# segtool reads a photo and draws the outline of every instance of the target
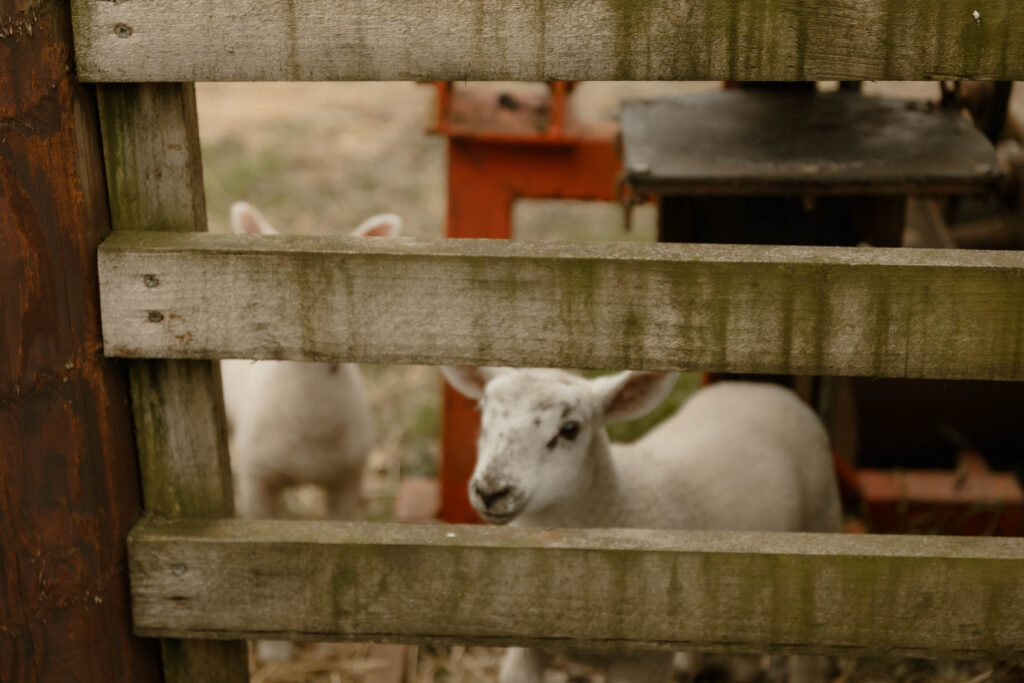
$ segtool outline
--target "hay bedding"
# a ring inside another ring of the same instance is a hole
[[[261,662],[254,657],[250,647],[250,669],[253,673],[251,683],[337,683],[362,682],[368,674],[385,667],[387,662],[369,658],[370,644],[334,643],[304,645],[298,647],[294,660],[289,662]]]
[[[371,657],[370,644],[334,643],[300,645],[294,662],[263,663],[251,657],[253,675],[251,683],[370,683],[370,679],[388,665],[387,661]],[[503,652],[502,648],[468,647],[455,646],[451,647],[414,647],[414,656],[407,661],[409,665],[402,683],[475,683],[485,681],[496,681]],[[567,671],[556,669],[546,674],[544,683],[567,683],[571,680],[603,683],[603,677],[591,676],[570,679]]]
[[[1024,679],[1024,661],[1006,663],[871,659],[841,659],[833,683],[1021,683]],[[387,661],[371,657],[369,644],[333,643],[329,644],[309,644],[301,646],[294,661],[285,663],[263,663],[253,660],[253,683],[371,683],[371,677],[387,666]],[[473,683],[497,680],[503,650],[499,648],[465,647],[416,647],[402,683]],[[574,671],[572,678],[564,666],[548,672],[543,683],[604,683],[603,677],[592,672]],[[729,679],[713,660],[696,679],[682,673],[675,678],[678,683],[728,683]],[[765,657],[762,683],[783,683],[785,679],[782,662]]]
[[[386,667],[388,662],[370,657],[370,644],[333,643],[300,646],[295,660],[291,662],[265,663],[254,661],[252,683],[370,683],[368,679]],[[412,666],[408,667],[403,683],[468,683],[497,680],[502,650],[495,648],[473,648],[457,647],[447,648],[421,647],[416,649]],[[555,683],[556,679],[544,683]]]

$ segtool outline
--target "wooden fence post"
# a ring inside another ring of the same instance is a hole
[[[159,654],[154,642],[132,636],[127,579],[126,534],[140,514],[140,494],[124,365],[102,357],[95,250],[109,228],[94,88],[78,84],[73,74],[69,5],[62,0],[0,2],[0,680],[10,683],[44,681],[151,681],[160,679]]]

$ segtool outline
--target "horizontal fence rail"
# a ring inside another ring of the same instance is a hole
[[[570,648],[589,648],[804,652],[1009,659],[1024,652],[1024,546],[1019,539],[631,530],[537,530],[460,526],[221,520],[142,521],[128,537],[134,621],[138,635],[194,638],[362,639],[441,643],[528,644]]]
[[[567,244],[493,241],[271,237],[128,231],[111,234],[99,251],[104,352],[119,357],[297,359],[395,363],[503,365],[621,369],[672,368],[740,372],[1024,380],[1024,252],[614,243]]]
[[[1015,39],[1024,24],[1024,5],[1017,0],[551,0],[381,0],[277,2],[261,0],[131,0],[72,0],[78,76],[94,81],[427,80],[838,80],[1024,79],[1024,41]]]

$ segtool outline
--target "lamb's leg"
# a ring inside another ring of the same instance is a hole
[[[761,679],[763,675],[763,670],[762,657],[759,655],[731,655],[726,660],[725,667],[729,674],[729,680],[735,683],[753,683]]]
[[[502,662],[499,675],[499,683],[542,683],[544,670],[549,658],[546,654],[539,650],[516,647],[512,647],[507,650]]]
[[[615,660],[609,665],[606,679],[607,683],[667,683],[672,680],[673,653],[649,653],[644,654],[620,658]]]
[[[340,481],[332,486],[325,487],[327,495],[327,518],[335,520],[344,520],[354,518],[359,506],[360,498],[360,481],[361,473],[355,472]]]
[[[244,475],[238,474],[237,479],[236,505],[238,515],[246,519],[271,519],[277,516],[277,510],[284,483],[278,479],[272,479],[250,474]]]
[[[673,673],[675,678],[685,678],[692,680],[701,669],[703,662],[703,654],[694,652],[674,653],[673,660]]]
[[[287,662],[293,660],[295,647],[292,642],[280,640],[261,640],[256,642],[256,655],[261,661],[268,662]]]
[[[831,658],[826,656],[806,656],[791,656],[788,663],[789,683],[823,683],[832,680],[833,663]]]

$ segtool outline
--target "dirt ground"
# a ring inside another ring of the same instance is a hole
[[[424,133],[435,100],[432,86],[411,83],[199,83],[197,93],[210,230],[227,232],[229,203],[244,199],[258,206],[281,232],[304,234],[344,233],[372,214],[392,211],[403,218],[407,236],[441,237],[446,199],[445,140]],[[401,478],[436,474],[439,378],[435,368],[367,366],[364,370],[380,436],[365,479],[365,519],[388,519]],[[513,228],[518,239],[655,239],[653,207],[640,207],[634,217],[634,232],[624,233],[621,207],[601,203],[524,201],[516,205]],[[349,644],[303,645],[295,662],[274,664],[254,663],[253,681],[282,683],[363,681],[381,664],[368,657],[368,646]],[[909,683],[1024,680],[1024,672],[994,665],[921,662],[850,662],[844,662],[836,681],[855,682],[903,681]],[[500,649],[458,648],[421,648],[411,680],[420,682],[496,680]],[[574,96],[574,115],[584,123],[613,118],[623,98],[691,93],[720,87],[714,83],[583,83]],[[939,89],[935,83],[868,84],[866,91],[935,100]],[[316,516],[323,502],[313,490],[296,493],[289,504],[297,514]],[[695,386],[692,376],[682,381],[676,395],[679,401]],[[1024,121],[1024,95],[1018,87],[1013,108]],[[551,681],[567,680],[565,673],[552,675]],[[538,86],[511,86],[529,91]]]

